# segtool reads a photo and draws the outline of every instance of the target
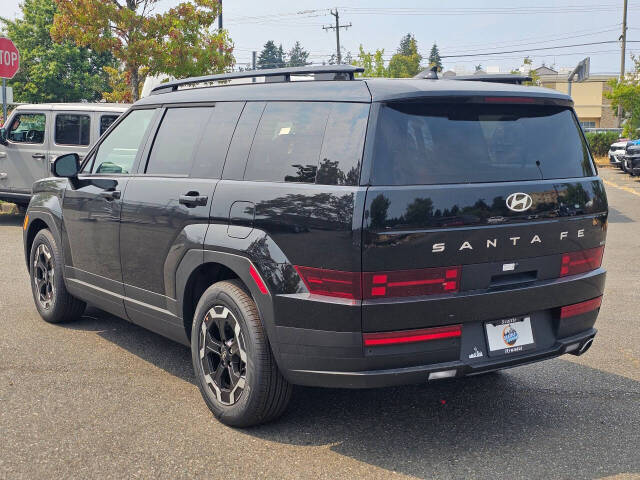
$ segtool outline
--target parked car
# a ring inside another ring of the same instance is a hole
[[[278,417],[285,410],[293,384],[351,388],[378,387],[478,374],[589,350],[606,280],[601,264],[607,228],[608,202],[569,96],[553,90],[496,83],[414,79],[357,79],[360,68],[341,65],[259,71],[269,82],[251,83],[251,71],[164,83],[122,116],[81,162],[76,154],[61,155],[54,163],[54,177],[36,182],[24,226],[24,248],[36,307],[46,322],[70,321],[81,316],[87,302],[191,347],[196,382],[209,409],[224,423],[235,426],[255,425]],[[315,75],[312,81],[289,81],[297,75]]]
[[[612,165],[621,167],[623,162],[623,157],[625,153],[625,149],[628,142],[628,139],[621,139],[611,145],[608,154],[611,166]]]
[[[640,145],[640,140],[635,140],[626,142],[625,150],[624,154],[620,157],[621,159],[621,163],[620,167],[623,171],[627,173],[631,173],[631,163],[632,153],[630,153],[630,149],[635,150],[635,146]]]
[[[625,163],[625,171],[632,176],[640,175],[640,143],[636,142],[631,142],[627,147],[623,158]]]
[[[55,158],[65,153],[74,152],[83,158],[98,139],[123,112],[127,109],[129,105],[99,103],[95,104],[80,103],[76,104],[44,104],[20,105],[12,112],[4,126],[0,131],[0,199],[26,207],[31,197],[31,188],[34,181],[51,176],[51,164]]]

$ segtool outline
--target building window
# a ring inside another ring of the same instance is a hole
[[[594,121],[580,121],[582,128],[596,128],[596,122]]]

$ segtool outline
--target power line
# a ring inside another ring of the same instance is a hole
[[[347,29],[352,26],[351,22],[348,24],[340,25],[339,16],[339,12],[337,8],[329,13],[335,17],[335,26],[323,26],[322,28],[327,31],[330,30],[335,30],[336,34],[336,47],[337,63],[340,64],[342,63],[341,49],[339,33],[341,28]]]
[[[499,54],[520,53],[536,51],[551,50],[562,48],[607,44],[616,44],[619,42],[615,40],[611,41],[590,42],[578,44],[564,45],[545,47],[540,47],[527,49],[503,51],[499,52],[476,52],[467,54],[453,55],[441,55],[441,58],[452,58],[476,56],[487,56]],[[629,41],[626,43],[640,43],[640,41]]]

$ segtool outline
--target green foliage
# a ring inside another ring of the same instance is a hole
[[[622,106],[623,115],[626,119],[623,129],[623,135],[632,138],[637,138],[637,131],[640,126],[640,57],[631,56],[634,63],[634,73],[626,76],[622,80],[616,79],[609,80],[610,92],[605,92],[606,97],[612,100],[611,108],[617,113],[618,106]]]
[[[14,20],[0,18],[3,28],[2,35],[12,39],[20,52],[20,72],[8,83],[14,90],[14,97],[17,102],[40,103],[47,102],[98,101],[102,96],[102,92],[109,90],[108,77],[102,68],[116,65],[110,53],[97,53],[87,48],[79,47],[68,41],[55,44],[50,35],[57,9],[55,0],[25,0],[21,5],[22,17]]]
[[[282,44],[278,48],[271,39],[265,43],[263,50],[260,53],[257,60],[257,69],[264,69],[281,68],[286,66]]]
[[[309,54],[301,45],[299,41],[296,42],[292,49],[289,51],[287,65],[290,67],[305,66],[309,64],[308,59]]]
[[[145,70],[151,75],[165,74],[176,77],[194,76],[223,72],[235,62],[232,52],[233,46],[226,32],[212,29],[220,8],[219,0],[195,0],[181,3],[162,14],[152,14],[156,0],[56,0],[58,7],[51,33],[54,40],[59,41],[69,39],[82,46],[87,46],[98,52],[110,52],[125,69],[133,101],[138,99]]]
[[[429,57],[429,67],[437,66],[438,67],[438,71],[442,71],[443,67],[440,55],[439,50],[436,43],[434,43],[431,49]]]
[[[585,135],[590,147],[591,152],[595,156],[606,156],[609,150],[611,144],[615,143],[618,139],[618,133],[614,132],[587,132]]]
[[[422,57],[418,52],[417,42],[411,34],[407,34],[401,41],[401,43],[397,53],[391,58],[387,71],[387,76],[397,78],[403,78],[412,77],[419,73]]]
[[[364,71],[361,76],[366,77],[385,77],[389,76],[387,70],[384,65],[384,61],[383,57],[384,53],[384,49],[375,51],[375,53],[366,52],[361,44],[359,48],[358,58],[351,64],[358,66],[363,67]]]

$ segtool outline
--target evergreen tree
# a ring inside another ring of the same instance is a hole
[[[439,50],[436,43],[434,43],[430,52],[429,59],[429,66],[431,67],[436,66],[438,67],[438,71],[442,71],[443,67],[440,55]]]
[[[301,45],[299,41],[296,41],[294,47],[289,51],[288,56],[288,61],[287,63],[289,67],[305,66],[309,64],[308,59],[309,54]]]
[[[265,69],[280,68],[285,66],[284,55],[282,46],[276,47],[275,43],[271,40],[268,40],[263,49],[259,55],[257,61],[257,69]]]
[[[390,60],[388,68],[388,76],[396,78],[403,78],[412,77],[419,73],[422,57],[418,52],[417,42],[411,34],[407,34],[401,41],[398,51]]]
[[[397,53],[401,55],[408,56],[412,55],[413,51],[413,45],[417,45],[417,40],[416,42],[415,36],[408,32],[401,40],[399,48],[398,47]]]

